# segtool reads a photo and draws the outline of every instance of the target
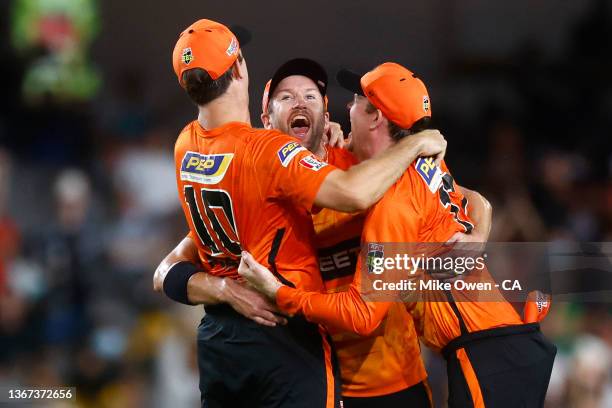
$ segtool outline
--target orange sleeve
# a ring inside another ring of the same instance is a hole
[[[333,327],[340,330],[354,332],[360,335],[365,336],[373,332],[383,320],[391,304],[390,302],[368,302],[363,299],[359,289],[360,285],[357,281],[360,274],[356,272],[355,279],[347,291],[328,294],[304,291],[286,286],[282,286],[277,293],[276,303],[282,311],[291,315],[301,312],[309,321],[322,324],[329,327]]]
[[[337,168],[319,160],[294,138],[275,131],[260,137],[253,143],[252,158],[257,179],[266,187],[268,197],[287,198],[295,205],[303,207],[310,211],[317,193],[326,176]]]
[[[357,270],[348,291],[328,294],[308,292],[284,286],[279,289],[276,300],[277,304],[282,311],[291,314],[301,313],[310,321],[343,330],[354,332],[361,335],[367,335],[374,331],[383,320],[392,302],[380,302],[366,301],[361,294],[362,262],[363,255],[360,255],[357,264]],[[396,218],[401,214],[401,209],[393,208],[385,202],[385,198],[370,210],[366,220],[361,244],[372,242],[410,242],[412,234],[419,229],[415,222],[411,223],[400,221]]]
[[[438,189],[433,195],[429,194],[427,183],[420,182],[424,180],[415,177],[416,182],[415,190],[420,190],[423,197],[421,205],[428,209],[425,228],[431,232],[428,241],[433,242],[444,242],[450,238],[455,232],[461,232],[470,233],[473,228],[473,224],[467,213],[467,200],[460,191],[445,162],[442,162],[440,166],[441,176]]]

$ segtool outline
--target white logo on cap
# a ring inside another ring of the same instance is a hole
[[[231,56],[237,52],[238,46],[237,40],[234,38],[233,37],[226,51],[227,56]]]
[[[426,95],[424,95],[423,98],[423,110],[426,112],[428,112],[430,108],[430,104],[429,97]]]

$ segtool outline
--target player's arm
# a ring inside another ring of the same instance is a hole
[[[444,156],[447,142],[438,130],[426,130],[405,138],[375,157],[364,161],[352,167],[346,171],[336,170],[329,173],[321,185],[315,197],[314,204],[320,207],[329,208],[348,212],[365,210],[378,201],[383,195],[399,178],[410,164],[420,156],[435,156],[436,163],[440,163]]]
[[[160,263],[156,269],[153,278],[153,286],[155,291],[162,293],[164,281],[172,266],[180,262],[191,262],[197,268],[198,260],[197,248],[188,234]]]
[[[466,187],[457,186],[461,194],[462,194],[468,199],[469,215],[474,223],[474,227],[470,234],[467,234],[459,232],[455,233],[448,242],[487,242],[490,233],[492,222],[492,207],[490,203],[486,198],[476,191],[465,188]]]
[[[282,199],[309,210],[315,205],[347,212],[363,211],[379,200],[387,189],[391,187],[415,159],[420,156],[433,156],[437,162],[442,160],[446,149],[446,140],[437,130],[426,130],[403,139],[377,156],[352,167],[346,171],[340,170],[329,164],[320,161],[293,138],[276,131],[269,131],[267,135],[256,135],[248,146],[248,158],[245,165],[252,166],[253,192],[269,199]]]
[[[263,325],[273,326],[286,323],[286,318],[276,315],[278,309],[259,293],[232,279],[213,276],[203,271],[199,265],[199,257],[196,245],[192,238],[188,235],[164,258],[155,271],[153,280],[154,290],[158,292],[165,292],[164,283],[168,274],[181,273],[179,268],[189,268],[193,270],[202,270],[191,275],[187,282],[187,302],[192,305],[201,304],[206,306],[223,303],[227,303],[239,313]]]
[[[372,286],[364,280],[370,277],[363,264],[363,255],[359,255],[353,281],[347,291],[334,293],[309,292],[283,285],[267,269],[260,265],[248,254],[243,254],[239,273],[258,289],[275,302],[282,311],[288,314],[303,314],[307,320],[362,335],[369,335],[378,327],[385,317],[392,302],[382,302],[366,301],[361,290]],[[415,242],[420,220],[411,216],[405,207],[411,204],[400,202],[397,206],[391,198],[386,198],[370,210],[365,222],[362,238],[363,243],[390,242]]]
[[[283,285],[267,268],[260,264],[247,252],[243,252],[238,272],[267,297],[277,302],[282,311],[290,315],[303,314],[307,320],[327,326],[346,331],[354,332],[363,336],[368,335],[374,331],[383,320],[391,304],[387,302],[365,302],[360,292],[360,272],[356,272],[355,279],[347,291],[328,294],[306,291]]]

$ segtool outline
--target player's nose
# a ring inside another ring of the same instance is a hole
[[[294,107],[304,107],[306,106],[306,102],[304,96],[300,94],[298,94],[294,99]]]

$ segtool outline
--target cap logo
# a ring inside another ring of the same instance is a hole
[[[188,65],[193,59],[192,51],[191,48],[184,48],[182,52],[182,56],[181,58],[184,64]]]
[[[426,95],[424,95],[423,98],[423,110],[426,112],[428,112],[430,108],[430,101],[428,96]]]
[[[233,37],[226,51],[226,54],[231,57],[231,56],[237,52],[238,46],[237,40],[234,38]]]

